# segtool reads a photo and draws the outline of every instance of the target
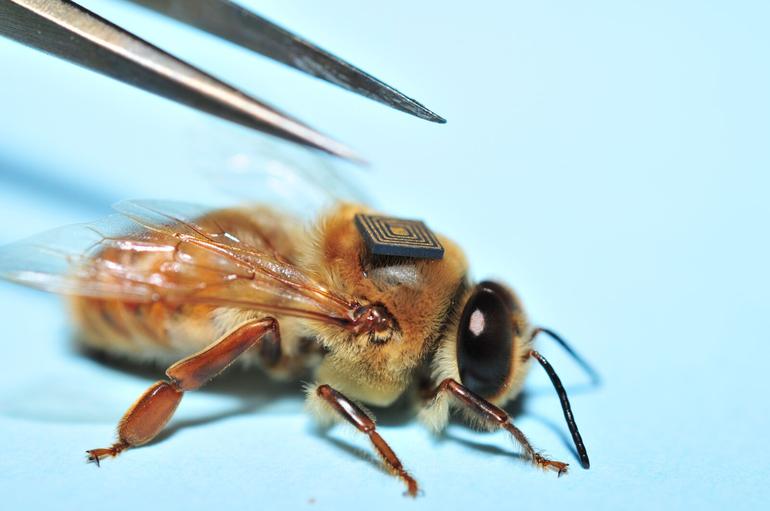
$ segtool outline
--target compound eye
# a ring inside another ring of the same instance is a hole
[[[486,398],[495,396],[503,389],[508,379],[513,353],[513,335],[512,312],[509,304],[511,299],[500,285],[486,286],[482,283],[476,289],[466,304],[460,320],[457,341],[457,357],[461,383],[472,391]]]

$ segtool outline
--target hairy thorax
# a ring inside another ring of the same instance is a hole
[[[321,325],[319,339],[328,352],[318,371],[318,380],[331,385],[354,398],[376,405],[387,405],[396,399],[413,380],[412,374],[435,348],[444,334],[454,299],[466,280],[467,264],[462,251],[450,240],[438,237],[446,252],[441,260],[431,260],[375,256],[368,252],[354,224],[354,214],[367,211],[358,206],[344,204],[318,224],[313,250],[306,252],[313,258],[304,262],[321,282],[333,289],[338,289],[364,304],[380,304],[393,319],[390,330],[376,336],[352,334],[345,330]]]

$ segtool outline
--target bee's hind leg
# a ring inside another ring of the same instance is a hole
[[[447,392],[457,399],[472,412],[478,415],[481,420],[495,428],[501,428],[508,431],[522,448],[524,455],[540,468],[555,471],[560,476],[567,472],[568,464],[563,462],[555,461],[546,458],[534,449],[522,431],[517,428],[511,421],[507,413],[503,410],[474,393],[453,379],[449,378],[442,381],[433,393],[434,397],[443,392]]]
[[[416,481],[405,469],[395,453],[381,436],[377,433],[375,422],[358,406],[345,396],[328,385],[322,384],[315,388],[315,394],[333,408],[336,412],[362,432],[367,434],[378,453],[390,471],[406,483],[408,495],[414,497],[418,495],[418,485]]]
[[[260,342],[268,334],[273,334],[271,341],[280,346],[280,338],[277,321],[271,317],[244,323],[206,348],[170,366],[165,373],[170,380],[156,382],[131,406],[120,421],[118,427],[118,441],[109,448],[94,449],[87,451],[89,461],[93,461],[98,465],[102,458],[116,456],[125,449],[141,445],[151,441],[158,434],[173,415],[185,391],[196,390],[223,371],[243,353]]]

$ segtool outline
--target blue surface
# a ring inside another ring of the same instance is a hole
[[[259,2],[260,11],[403,89],[449,120],[446,126],[433,125],[387,109],[122,3],[91,0],[83,3],[229,81],[238,84],[355,147],[375,164],[364,180],[390,213],[423,218],[464,245],[478,277],[497,276],[517,287],[535,321],[562,331],[601,371],[606,383],[598,390],[585,389],[583,376],[553,344],[540,343],[566,383],[594,466],[588,472],[578,468],[556,398],[544,374],[532,374],[517,422],[537,446],[574,466],[571,474],[558,479],[521,463],[504,434],[479,434],[453,424],[446,439],[436,440],[418,424],[389,416],[380,428],[426,491],[416,502],[401,497],[402,484],[376,468],[362,452],[370,452],[366,440],[339,427],[326,438],[316,433],[295,387],[269,385],[251,373],[232,375],[185,399],[168,436],[98,468],[83,463],[83,450],[108,443],[122,411],[160,372],[119,370],[77,354],[70,344],[66,314],[56,298],[0,283],[4,369],[0,373],[0,486],[4,508],[165,508],[426,509],[540,509],[759,508],[770,499],[767,385],[769,296],[770,72],[767,62],[769,9],[767,2],[474,2],[392,2],[372,8],[359,2]],[[50,227],[105,215],[111,202],[130,197],[212,199],[196,168],[209,166],[254,144],[253,134],[0,39],[0,242],[9,242]]]

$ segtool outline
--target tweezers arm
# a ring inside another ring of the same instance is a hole
[[[345,147],[310,128],[157,48],[69,0],[0,0],[0,34],[124,82],[230,121],[343,157],[355,159],[355,155]]]
[[[444,123],[444,119],[410,97],[346,61],[328,52],[305,39],[258,15],[228,0],[130,0],[136,3],[227,40],[308,74],[399,110],[433,122]]]

